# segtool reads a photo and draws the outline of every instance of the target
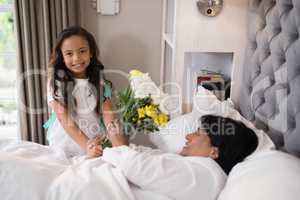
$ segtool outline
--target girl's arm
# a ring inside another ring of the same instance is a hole
[[[86,150],[87,148],[87,143],[89,139],[79,128],[74,121],[70,116],[68,113],[66,108],[57,101],[53,100],[54,101],[49,102],[49,105],[56,114],[57,118],[62,126],[69,135],[82,149]]]
[[[102,107],[103,111],[103,119],[105,127],[108,128],[110,125],[115,119],[115,117],[113,113],[112,107],[112,103],[110,99],[106,99],[103,103]]]
[[[70,116],[68,113],[67,108],[66,108],[52,97],[51,84],[49,79],[47,85],[48,100],[48,104],[51,109],[55,112],[57,118],[62,126],[66,132],[88,155],[92,157],[96,157],[102,155],[102,149],[98,142],[100,142],[99,138],[91,139],[89,139],[81,129],[77,126],[75,122]],[[63,95],[59,93],[60,97],[61,96]]]

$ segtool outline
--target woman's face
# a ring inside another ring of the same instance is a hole
[[[210,157],[214,159],[216,159],[218,156],[218,150],[216,147],[212,146],[211,141],[207,133],[204,129],[197,129],[199,130],[195,132],[187,135],[186,138],[187,141],[180,154],[184,156],[193,156]]]
[[[72,72],[75,78],[86,78],[86,70],[90,63],[90,60],[92,56],[90,52],[90,49],[87,40],[80,36],[72,36],[64,40],[61,46],[61,50],[66,67]]]

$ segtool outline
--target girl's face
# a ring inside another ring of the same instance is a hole
[[[61,46],[61,50],[66,67],[72,72],[75,78],[86,78],[86,70],[89,65],[92,54],[91,54],[89,46],[87,40],[80,36],[72,36],[64,40]]]
[[[211,144],[211,141],[209,137],[204,129],[197,129],[199,130],[195,132],[187,135],[186,138],[187,141],[180,154],[184,156],[193,156],[210,157],[214,159],[216,159],[218,156],[218,149]]]

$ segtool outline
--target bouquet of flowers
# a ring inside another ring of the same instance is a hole
[[[117,105],[120,110],[120,118],[124,133],[129,135],[130,133],[137,132],[147,132],[145,133],[153,132],[159,130],[159,127],[166,125],[169,120],[169,112],[168,108],[169,100],[169,95],[168,95],[161,91],[151,79],[147,73],[143,73],[137,70],[131,70],[129,76],[130,86],[124,90],[119,93],[118,97],[118,101]]]

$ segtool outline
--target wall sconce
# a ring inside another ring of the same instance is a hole
[[[120,11],[120,0],[91,0],[91,4],[93,8],[97,10],[97,12],[101,14],[102,15],[117,15]]]
[[[97,0],[97,12],[98,12],[102,15],[117,15],[120,11],[120,0]]]
[[[217,15],[221,12],[223,5],[223,0],[199,0],[197,3],[198,10],[204,15],[209,17],[213,17]]]

